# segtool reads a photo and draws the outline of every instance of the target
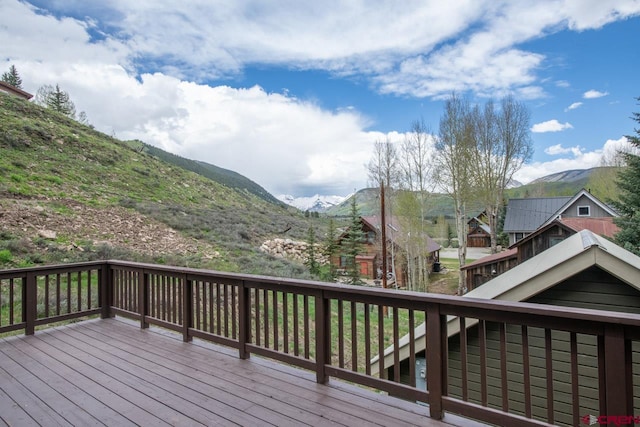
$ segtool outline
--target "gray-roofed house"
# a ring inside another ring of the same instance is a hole
[[[586,190],[582,190],[572,197],[510,199],[507,206],[503,231],[508,234],[510,246],[522,239],[539,228],[550,223],[558,218],[569,217],[613,217],[618,216],[614,210],[599,200]]]
[[[461,297],[535,303],[640,314],[640,257],[587,230],[583,230]],[[598,413],[598,348],[595,336],[578,336],[579,355],[580,406],[584,413]],[[543,419],[547,411],[544,383],[546,385],[545,331],[537,328],[529,328],[529,344],[527,348],[532,376],[530,392],[537,404],[532,408],[534,418],[538,415]],[[458,396],[462,387],[460,341],[460,323],[457,317],[450,316],[447,320],[449,374],[447,378],[449,395]],[[478,376],[478,344],[479,334],[477,320],[465,319],[468,400],[479,403],[480,395]],[[570,353],[565,350],[569,345],[568,333],[554,332],[551,338],[554,347],[552,359],[554,389],[571,389]],[[522,343],[509,341],[506,358],[511,361],[507,379],[513,392],[507,397],[510,411],[519,412],[522,407]],[[500,383],[500,326],[487,321],[484,334],[489,350],[486,355],[490,383]],[[400,382],[408,383],[410,339],[408,334],[399,340]],[[573,425],[571,402],[563,402],[559,399],[553,408],[556,425]],[[640,395],[640,345],[633,343],[634,365],[632,382],[635,396]],[[414,347],[418,358],[425,353],[425,323],[414,329]],[[394,349],[393,345],[384,350],[384,376],[393,377]],[[499,408],[504,404],[499,386],[488,389],[488,406]],[[508,324],[504,333],[513,340],[517,336],[521,326]],[[376,356],[371,362],[371,371],[377,374],[379,363]],[[640,412],[640,402],[635,402],[634,411]]]

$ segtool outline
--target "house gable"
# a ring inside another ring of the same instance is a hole
[[[1,81],[0,82],[0,92],[6,93],[12,95],[14,95],[27,100],[32,99],[33,95],[27,92],[13,86],[5,82]]]

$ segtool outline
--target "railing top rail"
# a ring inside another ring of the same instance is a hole
[[[507,301],[482,299],[400,290],[375,288],[297,279],[281,278],[268,276],[223,272],[210,270],[140,263],[116,260],[108,260],[107,264],[127,267],[184,274],[191,274],[219,279],[241,280],[245,282],[301,288],[316,292],[322,291],[330,297],[343,297],[347,300],[355,300],[366,299],[391,306],[414,308],[423,304],[436,304],[440,306],[440,312],[444,314],[457,314],[461,308],[476,310],[480,313],[496,311],[516,314],[539,315],[549,318],[581,320],[635,326],[640,326],[640,315],[618,312],[611,312],[600,310]]]
[[[62,264],[57,264],[38,266],[31,267],[15,268],[4,270],[0,270],[0,278],[20,277],[24,276],[28,273],[46,274],[50,273],[72,271],[76,271],[90,267],[103,267],[107,262],[103,260],[99,261],[92,261]]]
[[[472,317],[474,313],[481,317],[485,313],[494,312],[544,316],[548,318],[581,320],[601,323],[640,326],[640,315],[635,314],[597,310],[507,301],[478,299],[391,289],[372,288],[315,281],[226,272],[115,260],[108,260],[16,269],[0,271],[0,277],[9,278],[32,272],[41,274],[89,267],[110,265],[156,272],[165,272],[171,274],[180,274],[211,278],[217,280],[225,280],[242,281],[247,284],[261,284],[303,290],[309,294],[324,292],[327,297],[381,304],[393,307],[422,309],[422,305],[438,305],[442,314],[456,315],[463,312]]]

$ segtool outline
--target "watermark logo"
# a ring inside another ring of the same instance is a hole
[[[628,425],[640,424],[640,416],[626,415],[623,416],[619,415],[610,416],[612,415],[605,415],[595,416],[589,414],[581,417],[582,423],[588,425],[610,425],[612,424],[617,426]]]

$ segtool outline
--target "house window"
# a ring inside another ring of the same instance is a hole
[[[578,216],[590,216],[590,206],[578,206]]]
[[[515,233],[515,241],[517,242],[523,239],[524,235],[523,233]]]
[[[549,240],[549,245],[550,247],[554,246],[564,240],[564,237],[562,236],[551,236]]]
[[[340,267],[342,268],[346,268],[347,266],[347,257],[345,256],[341,256],[340,259]]]

